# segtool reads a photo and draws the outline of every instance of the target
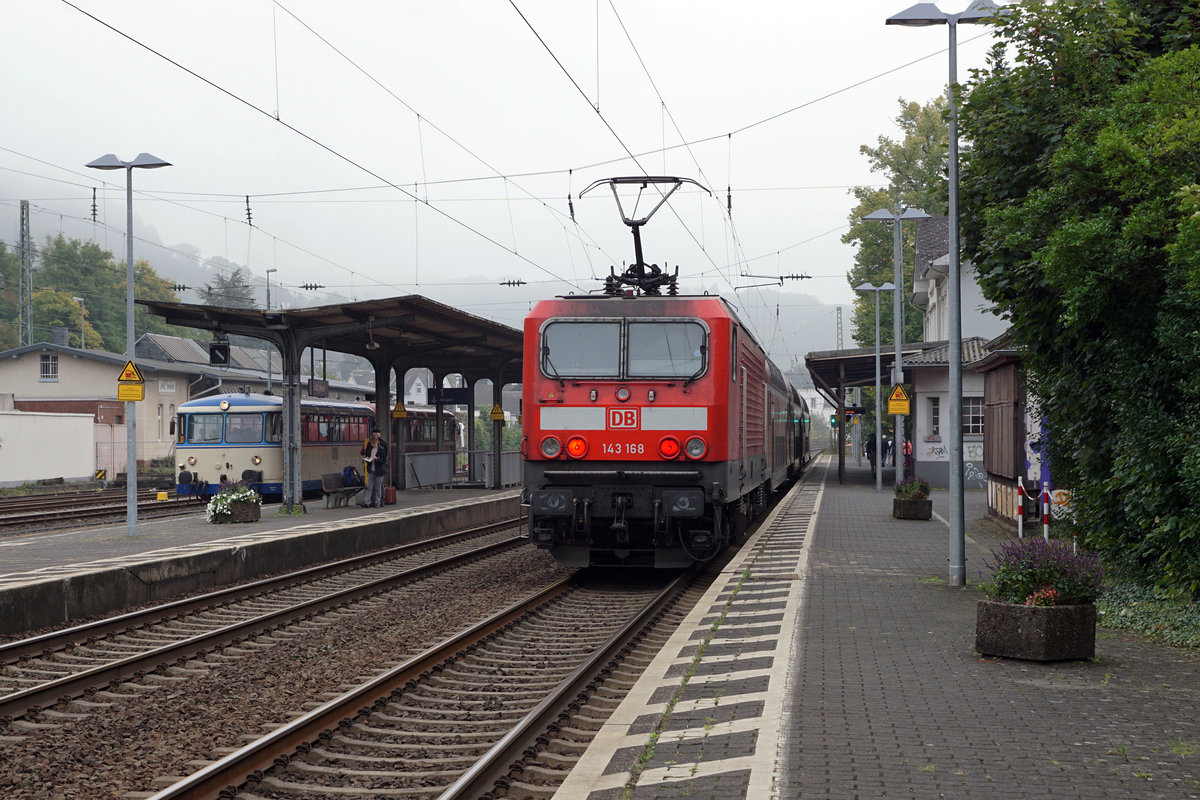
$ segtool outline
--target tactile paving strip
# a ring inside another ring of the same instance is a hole
[[[722,798],[770,797],[776,780],[777,753],[787,671],[794,658],[797,619],[803,602],[806,561],[828,460],[823,457],[781,502],[677,630],[600,732],[555,796],[555,800],[613,800],[623,795],[641,800],[687,796]]]

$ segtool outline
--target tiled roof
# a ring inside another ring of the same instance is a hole
[[[904,367],[937,366],[949,366],[949,344],[945,343],[938,346],[927,349],[916,355],[905,357]],[[962,364],[969,364],[982,358],[986,353],[985,346],[987,341],[982,337],[970,337],[962,340]]]
[[[163,353],[163,360],[195,364],[200,363],[207,364],[209,359],[208,351],[200,346],[195,340],[160,334],[145,334],[141,339],[151,343]]]
[[[915,253],[916,262],[914,274],[918,280],[925,275],[932,263],[949,252],[948,217],[934,215],[930,219],[918,220]]]

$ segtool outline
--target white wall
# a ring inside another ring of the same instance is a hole
[[[70,481],[91,480],[93,476],[94,449],[93,432],[93,416],[89,414],[59,414],[36,412],[0,411],[0,485],[7,486],[21,485],[26,482],[60,477]]]

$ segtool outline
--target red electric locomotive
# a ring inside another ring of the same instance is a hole
[[[743,534],[749,521],[765,505],[767,494],[797,476],[807,459],[809,430],[806,404],[775,367],[727,302],[716,296],[674,296],[674,279],[642,261],[638,229],[644,220],[625,220],[634,230],[637,263],[622,275],[610,275],[604,296],[567,296],[539,302],[525,320],[523,394],[524,466],[531,539],[564,566],[612,565],[678,567],[708,559]],[[682,178],[616,178],[608,182],[674,182],[676,189]]]

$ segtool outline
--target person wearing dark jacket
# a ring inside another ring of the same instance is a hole
[[[387,444],[381,440],[381,431],[377,428],[373,428],[370,434],[370,438],[361,451],[367,470],[367,484],[364,503],[360,504],[364,507],[381,507],[383,502],[383,490],[388,475]]]

